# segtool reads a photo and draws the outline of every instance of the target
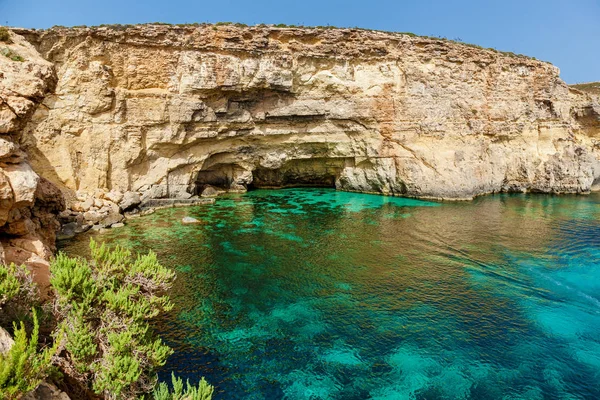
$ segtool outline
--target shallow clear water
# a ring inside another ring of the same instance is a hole
[[[124,244],[142,252],[153,248],[165,264],[175,267],[179,275],[172,295],[177,307],[156,325],[161,334],[176,351],[160,374],[166,380],[172,371],[194,382],[202,375],[218,387],[220,399],[600,399],[600,195],[576,196],[510,195],[490,196],[463,203],[437,203],[319,189],[291,189],[275,191],[262,190],[217,200],[215,205],[164,210],[130,222],[126,227],[95,235],[97,239]],[[60,245],[67,253],[87,255],[88,234]],[[199,225],[182,225],[181,218],[189,215],[204,221]]]

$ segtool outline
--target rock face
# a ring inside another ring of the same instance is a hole
[[[0,263],[7,263],[11,262],[28,264],[38,276],[38,282],[45,282],[47,273],[47,260],[54,250],[55,233],[59,226],[55,215],[65,207],[61,192],[46,179],[39,176],[31,167],[26,154],[19,145],[23,128],[47,93],[53,91],[56,81],[53,65],[41,57],[34,47],[19,35],[11,34],[11,41],[7,42],[0,42],[0,47],[3,51],[0,55]],[[12,54],[12,58],[3,54]],[[18,60],[17,56],[21,57],[23,61]]]
[[[559,77],[559,70],[548,63],[447,41],[403,35],[347,29],[308,29],[220,26],[178,27],[148,25],[125,28],[56,28],[45,31],[20,31],[56,69],[58,80],[55,92],[47,96],[27,125],[23,140],[35,170],[62,188],[68,196],[76,190],[93,193],[96,189],[140,192],[143,198],[184,197],[200,194],[206,186],[242,191],[250,187],[280,187],[298,185],[324,185],[346,190],[449,199],[467,199],[480,194],[504,191],[534,191],[554,193],[580,193],[589,191],[600,179],[598,144],[600,107],[597,97],[568,87]]]
[[[481,194],[505,191],[533,191],[553,193],[581,193],[600,188],[600,102],[597,94],[566,86],[555,66],[528,58],[437,39],[351,29],[146,25],[129,27],[55,28],[44,31],[17,29],[0,56],[0,226],[4,260],[38,262],[50,255],[63,194],[70,208],[59,216],[72,232],[121,223],[121,213],[148,204],[162,204],[158,199],[177,199],[189,205],[224,191],[244,191],[252,187],[327,186],[345,190],[448,199],[468,199]],[[26,60],[21,62],[4,55],[17,53]]]

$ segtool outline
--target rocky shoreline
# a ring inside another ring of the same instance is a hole
[[[70,207],[61,212],[58,216],[61,227],[57,234],[57,239],[62,240],[71,238],[78,234],[91,230],[98,230],[121,227],[129,219],[151,214],[158,209],[178,207],[186,207],[214,203],[217,192],[208,191],[204,197],[194,196],[187,198],[148,198],[141,195],[137,192],[127,192],[111,191],[107,192],[97,191],[92,195],[84,193],[78,193],[76,202],[72,203]]]

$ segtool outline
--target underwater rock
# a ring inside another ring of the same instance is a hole
[[[187,217],[183,217],[181,221],[184,224],[197,224],[201,223],[201,221],[197,219],[192,217],[186,216]]]

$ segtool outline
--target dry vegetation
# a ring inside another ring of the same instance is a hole
[[[584,83],[571,85],[573,88],[586,92],[597,95],[600,95],[600,82],[592,82],[588,83]]]

